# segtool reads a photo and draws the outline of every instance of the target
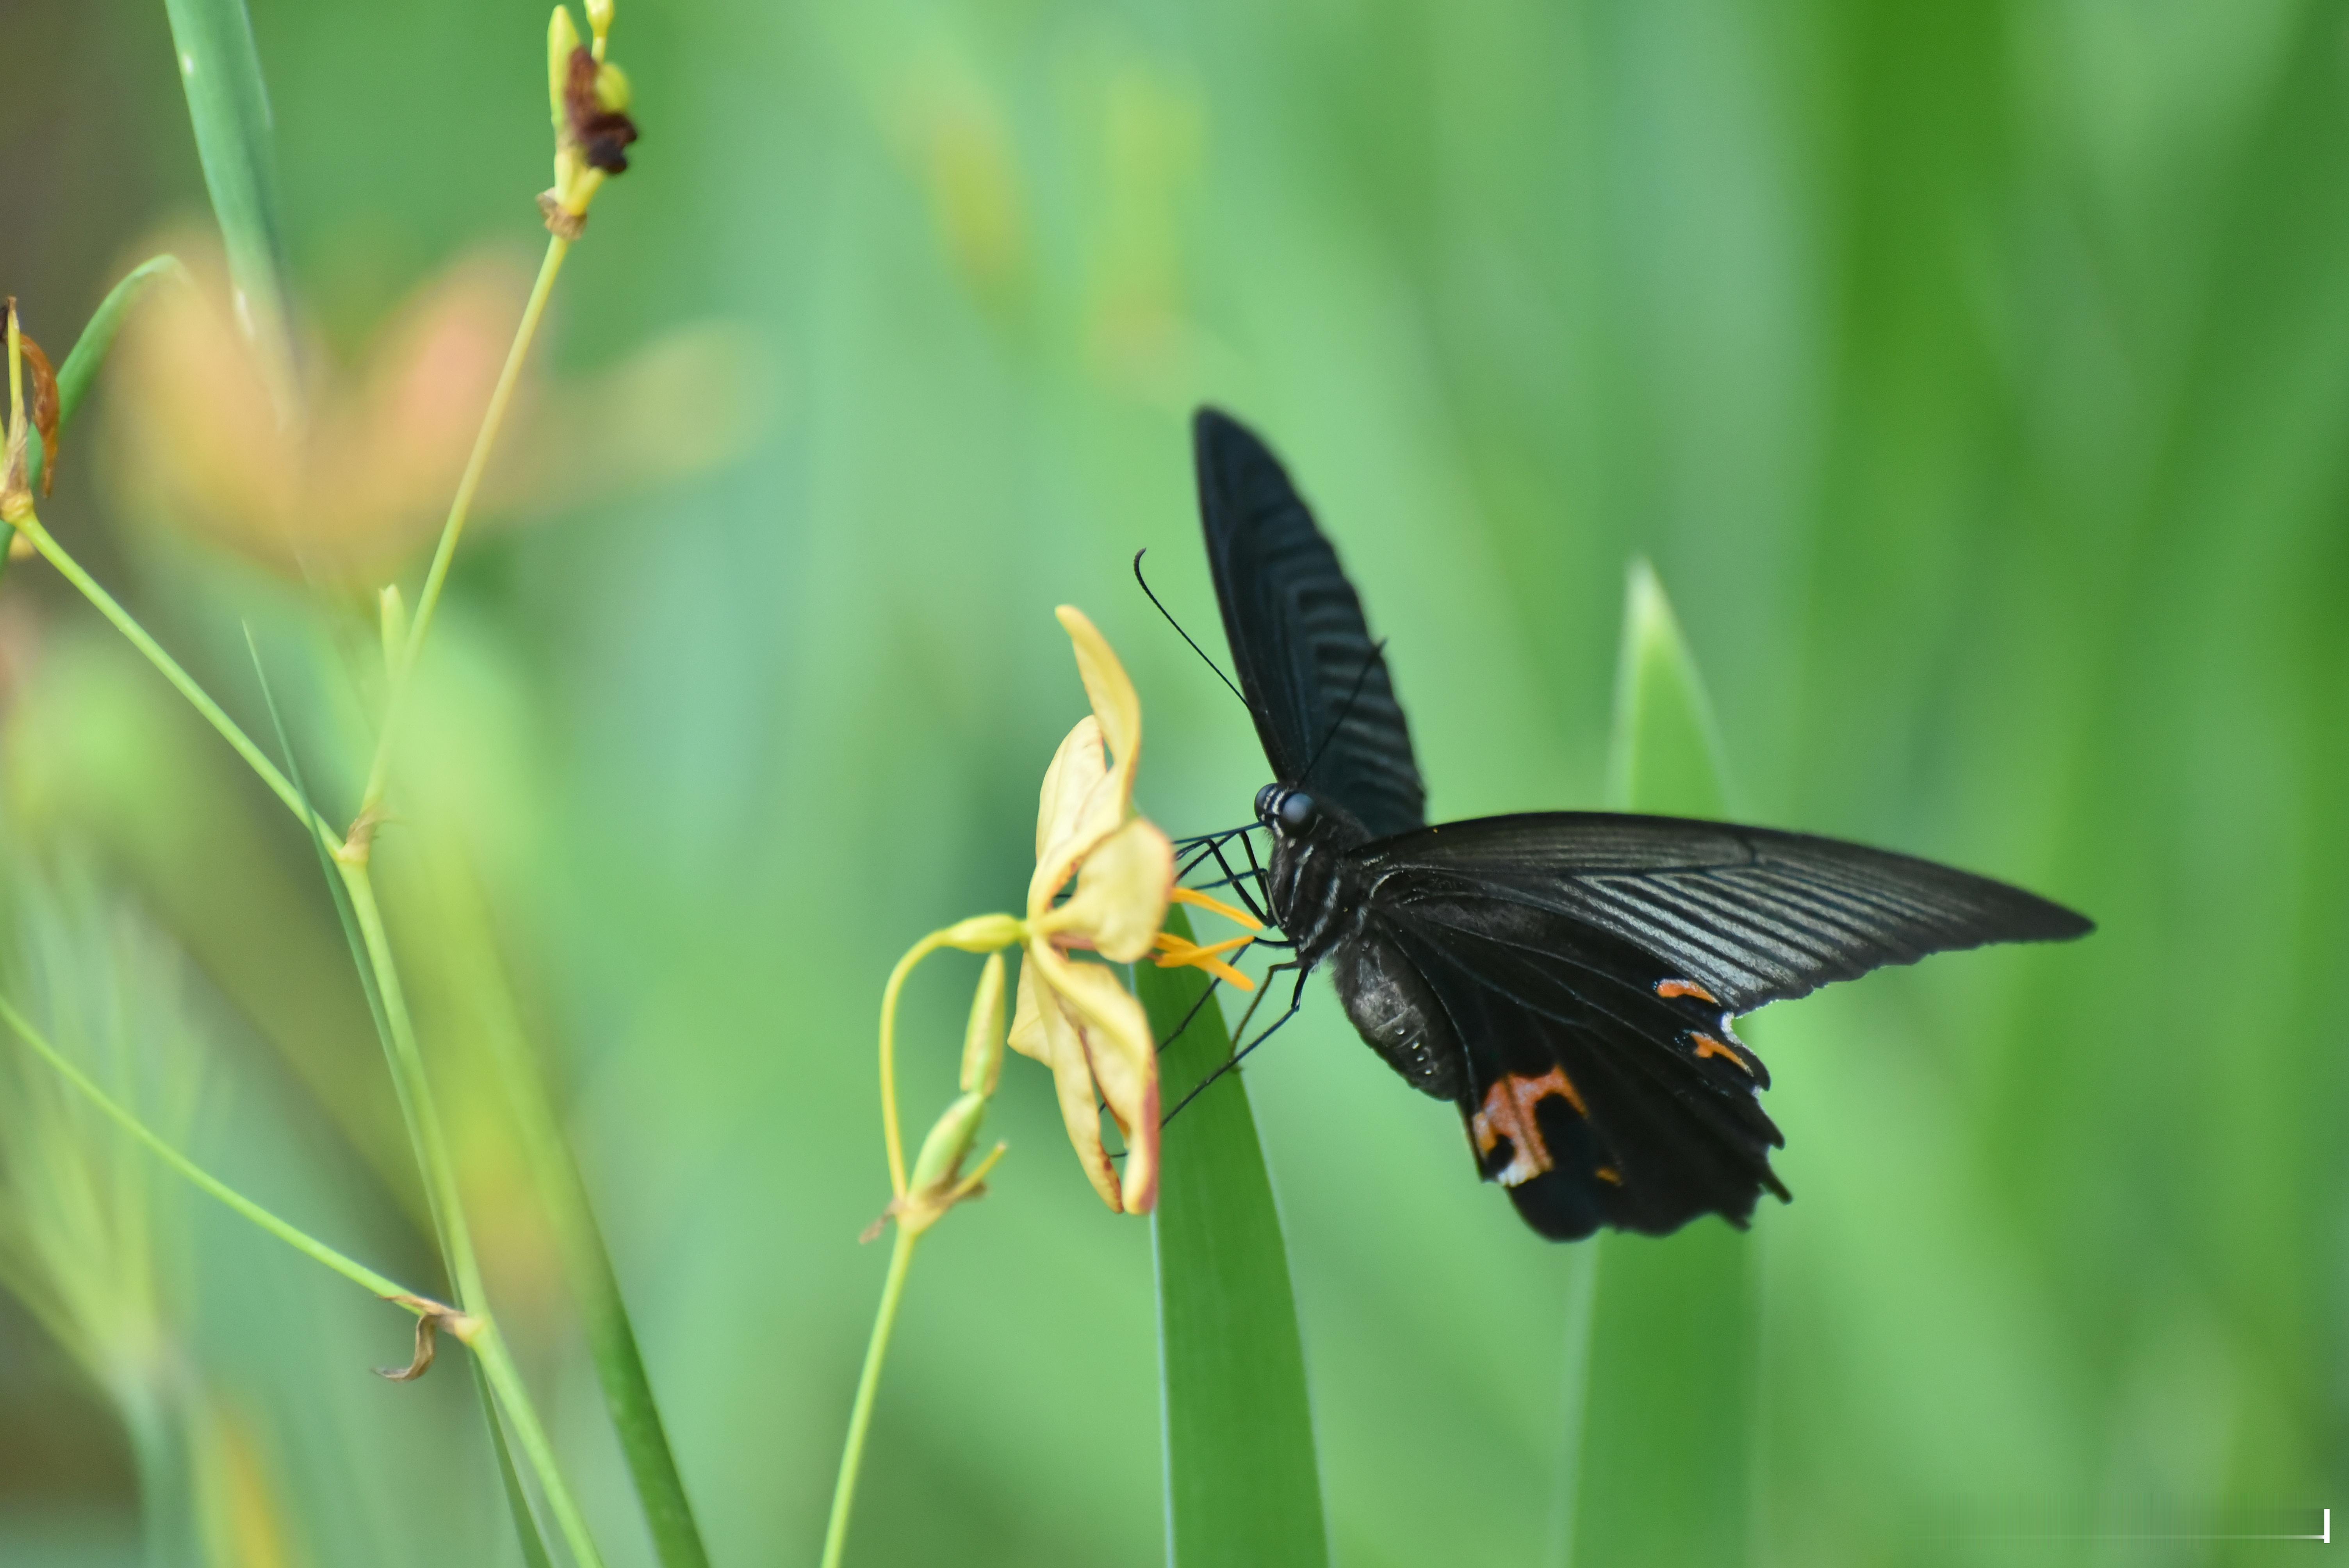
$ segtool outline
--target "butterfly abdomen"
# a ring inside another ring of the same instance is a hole
[[[1433,1098],[1458,1101],[1467,1089],[1464,1056],[1445,1016],[1418,971],[1393,944],[1371,931],[1336,944],[1331,957],[1333,976],[1343,1007],[1363,1039],[1406,1081]]]

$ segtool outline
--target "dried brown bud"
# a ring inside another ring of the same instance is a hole
[[[469,1343],[481,1326],[481,1320],[430,1298],[404,1295],[388,1299],[419,1312],[412,1360],[406,1368],[376,1368],[378,1376],[398,1383],[416,1380],[429,1369],[435,1358],[438,1332],[444,1327],[461,1341]]]
[[[21,355],[31,379],[31,418],[42,439],[41,492],[45,498],[51,493],[58,454],[60,410],[59,395],[56,377],[49,358],[34,339],[20,332]]]
[[[588,165],[607,174],[622,173],[628,168],[625,149],[637,139],[638,131],[625,109],[627,98],[626,80],[615,68],[604,67],[588,48],[579,46],[570,55],[564,91],[564,106],[569,132]]]

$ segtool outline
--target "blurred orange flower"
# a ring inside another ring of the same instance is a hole
[[[125,326],[113,388],[129,499],[137,509],[278,570],[313,579],[373,583],[439,532],[529,290],[529,274],[502,256],[475,254],[425,283],[378,333],[355,365],[344,366],[315,346],[305,356],[303,415],[286,418],[235,315],[224,265],[202,245],[182,246],[195,286],[158,290]],[[481,500],[487,512],[537,515],[733,459],[746,447],[771,405],[769,377],[749,335],[707,324],[670,333],[614,372],[576,387],[551,386],[526,368]]]

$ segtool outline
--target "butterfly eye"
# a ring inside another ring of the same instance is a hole
[[[1292,830],[1301,830],[1311,820],[1316,810],[1315,803],[1311,797],[1301,790],[1292,790],[1279,801],[1276,809],[1280,824]]]
[[[1281,787],[1278,783],[1270,783],[1261,788],[1256,798],[1255,808],[1256,814],[1260,821],[1268,821],[1273,818]]]

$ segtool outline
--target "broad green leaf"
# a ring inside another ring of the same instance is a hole
[[[1301,1343],[1279,1221],[1242,1077],[1232,1071],[1200,1094],[1164,1127],[1160,1200],[1152,1223],[1157,1265],[1168,1537],[1174,1568],[1283,1568],[1326,1564],[1329,1556]],[[1162,970],[1145,963],[1136,967],[1137,988],[1157,1038],[1182,1030],[1161,1055],[1163,1104],[1172,1108],[1231,1057],[1232,1041],[1218,1006],[1202,998],[1210,982],[1195,969]],[[1189,924],[1178,906],[1168,913],[1167,930],[1188,938]]]
[[[1643,559],[1633,562],[1628,576],[1623,634],[1619,656],[1614,727],[1609,766],[1609,804],[1611,809],[1666,815],[1720,817],[1727,812],[1727,788],[1716,724],[1686,639],[1651,565]]]
[[[1729,1568],[1750,1557],[1754,1396],[1759,1367],[1751,1238],[1714,1218],[1704,1218],[1665,1238],[1608,1233],[1597,1241],[1595,1303],[1582,1320],[1589,1335],[1578,1420],[1578,1467],[1570,1561],[1583,1568],[1637,1563],[1645,1568]],[[1712,713],[1690,650],[1651,567],[1639,561],[1629,578],[1610,766],[1610,807],[1662,814],[1719,817],[1726,812],[1726,793]]]
[[[296,405],[282,232],[276,203],[273,119],[245,0],[164,0],[201,164],[224,243],[241,319],[255,338],[283,418],[290,418]]]

